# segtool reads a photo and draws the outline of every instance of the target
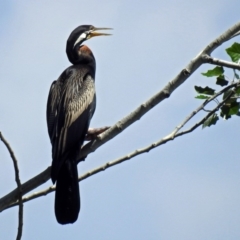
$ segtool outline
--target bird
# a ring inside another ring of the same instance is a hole
[[[80,195],[79,191],[77,163],[78,163],[77,155],[83,143],[89,127],[90,121],[94,113],[96,106],[95,79],[96,63],[95,58],[91,50],[86,45],[82,45],[83,42],[97,36],[107,36],[112,34],[96,32],[100,30],[111,30],[111,28],[97,28],[91,25],[80,25],[72,31],[67,41],[66,48],[66,52],[68,59],[72,65],[65,69],[57,80],[53,82],[50,88],[47,103],[47,124],[49,137],[52,145],[52,154],[51,177],[53,183],[56,183],[55,202],[55,215],[59,224],[67,224],[74,223],[78,218],[80,207]]]

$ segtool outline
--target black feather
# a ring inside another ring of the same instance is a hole
[[[77,220],[80,208],[80,198],[78,180],[78,176],[77,165],[74,161],[66,160],[60,170],[58,175],[56,187],[55,204],[55,208],[56,218],[59,223],[62,224],[74,223]]]

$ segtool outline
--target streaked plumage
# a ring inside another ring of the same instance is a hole
[[[83,142],[89,127],[90,121],[94,113],[96,105],[95,84],[94,86],[95,76],[95,59],[91,51],[87,46],[81,45],[83,41],[87,40],[93,36],[100,36],[101,34],[93,32],[97,29],[89,25],[83,25],[75,29],[68,38],[66,51],[69,60],[73,65],[66,69],[60,76],[57,81],[53,82],[50,89],[47,105],[47,117],[48,131],[52,146],[52,163],[51,176],[53,183],[56,181],[55,210],[57,221],[62,224],[72,223],[77,220],[80,207],[80,201],[78,181],[77,162],[76,155]]]

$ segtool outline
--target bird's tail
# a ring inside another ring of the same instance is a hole
[[[79,191],[78,176],[77,165],[74,161],[66,160],[61,167],[61,168],[58,174],[56,186],[55,201],[55,213],[57,221],[61,224],[64,224],[73,223],[77,220],[80,208],[80,196]]]

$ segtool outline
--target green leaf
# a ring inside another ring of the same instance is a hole
[[[231,115],[237,115],[239,111],[240,106],[238,102],[233,102],[233,104],[232,102],[230,106],[229,113]]]
[[[217,78],[216,84],[221,86],[225,86],[228,85],[228,81],[224,78],[224,75],[221,75],[218,77]]]
[[[239,87],[235,89],[235,92],[238,94],[240,94],[240,87]]]
[[[233,62],[238,62],[240,58],[240,44],[235,42],[231,47],[226,49],[227,54],[230,56]]]
[[[203,95],[199,95],[194,98],[198,99],[209,99],[209,96]]]
[[[219,118],[215,112],[214,114],[210,116],[207,120],[205,120],[202,126],[202,128],[209,127],[212,125],[215,125],[216,123],[219,119]]]
[[[215,69],[209,70],[205,73],[203,73],[201,74],[207,77],[210,77],[222,75],[224,72],[224,71],[223,67],[222,67],[216,66],[218,67],[213,68]]]
[[[221,111],[220,116],[225,119],[227,119],[231,118],[231,115],[229,113],[230,107],[228,105],[224,105],[221,107]]]
[[[199,86],[194,86],[195,89],[198,93],[203,94],[210,95],[214,95],[215,91],[214,89],[208,87],[208,86],[204,88],[203,88]]]
[[[239,114],[240,104],[240,103],[237,102],[236,99],[231,99],[235,101],[225,103],[221,108],[221,111],[220,116],[224,118],[225,119],[231,118],[231,115],[237,115]]]

